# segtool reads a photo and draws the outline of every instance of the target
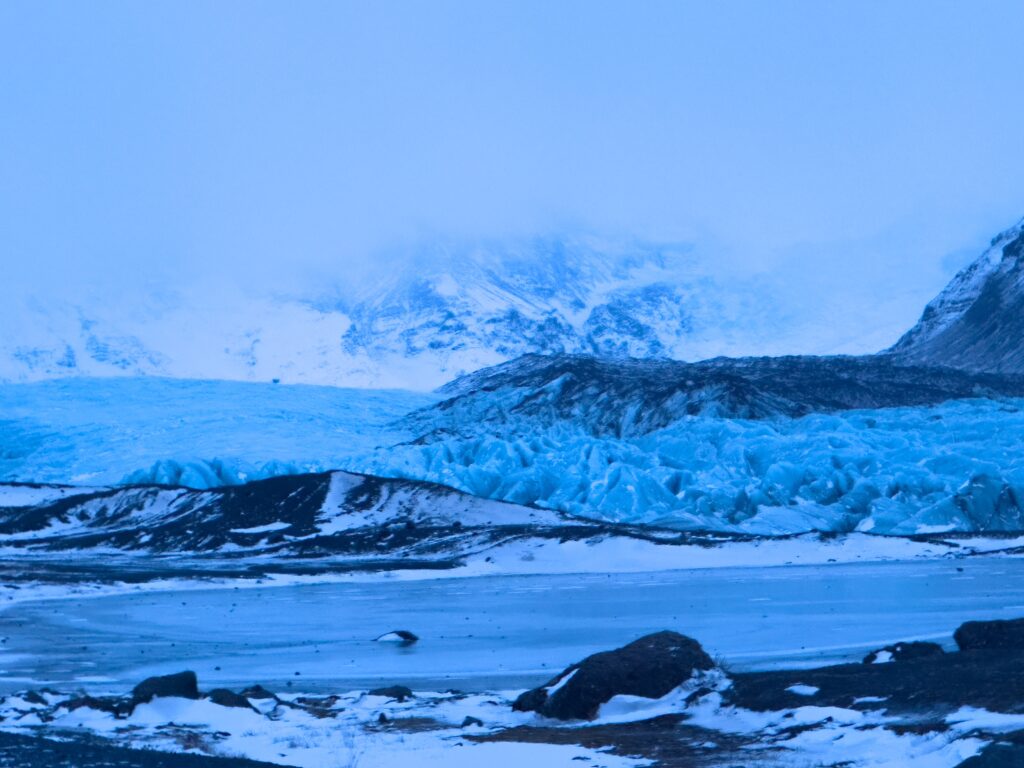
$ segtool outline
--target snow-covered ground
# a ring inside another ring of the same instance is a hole
[[[572,744],[573,737],[586,740],[580,724],[562,725],[537,716],[510,710],[514,692],[468,694],[419,691],[403,701],[358,691],[317,698],[290,693],[271,698],[251,697],[248,707],[224,707],[206,699],[156,698],[122,718],[85,704],[60,706],[72,697],[50,692],[37,696],[12,695],[0,701],[3,729],[20,733],[95,735],[119,746],[251,758],[302,768],[381,768],[393,766],[467,768],[483,765],[552,768],[580,764],[598,768],[630,768],[653,764],[651,760],[621,756]],[[722,693],[731,683],[724,676],[710,693],[707,689],[694,700],[695,683],[689,681],[659,700],[619,695],[604,704],[590,726],[629,724],[664,715],[681,716],[697,749],[707,765],[734,765],[735,754],[722,753],[722,763],[713,762],[721,741],[732,744],[747,765],[763,768],[809,768],[832,764],[856,768],[954,768],[1003,734],[1024,727],[1024,716],[963,707],[925,729],[901,728],[908,720],[887,713],[883,702],[850,707],[808,705],[758,712],[723,703]],[[514,740],[478,741],[515,726],[561,727],[560,743],[530,743]],[[665,728],[658,739],[681,739]]]
[[[398,765],[414,768],[476,768],[482,765],[501,766],[530,765],[536,768],[560,768],[581,763],[592,768],[629,768],[651,764],[648,760],[621,757],[574,745],[507,743],[477,743],[465,737],[489,733],[497,726],[511,726],[532,721],[532,717],[509,710],[509,693],[458,695],[422,691],[405,703],[361,691],[342,694],[323,701],[316,714],[293,704],[304,698],[296,693],[282,694],[278,700],[252,698],[253,708],[223,707],[206,700],[159,698],[137,707],[128,719],[116,719],[113,714],[85,707],[57,710],[57,718],[44,724],[38,715],[50,707],[13,696],[0,702],[5,729],[25,733],[60,733],[60,729],[73,729],[78,735],[87,732],[112,740],[117,745],[174,752],[192,752],[253,759],[301,768],[391,768]],[[467,717],[487,724],[461,727]],[[56,703],[59,697],[45,696]]]

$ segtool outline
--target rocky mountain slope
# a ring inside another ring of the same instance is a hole
[[[903,360],[919,364],[944,365],[968,370],[1008,373],[1024,373],[1024,219],[1017,225],[994,238],[989,249],[962,271],[926,308],[919,322],[889,350]]]

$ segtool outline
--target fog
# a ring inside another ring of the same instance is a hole
[[[933,293],[996,232],[1024,216],[1020,39],[1024,9],[1018,2],[807,2],[318,3],[202,2],[3,3],[0,10],[0,252],[8,288],[40,294],[74,292],[86,283],[115,295],[133,281],[231,283],[252,290],[346,280],[437,238],[495,238],[576,231],[684,242],[723,270],[782,272],[865,304],[910,289],[915,298]]]

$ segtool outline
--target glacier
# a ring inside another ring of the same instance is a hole
[[[394,478],[433,481],[485,498],[538,506],[586,517],[675,528],[780,536],[807,531],[851,531],[904,535],[953,531],[1024,530],[1024,399],[963,399],[925,407],[878,408],[761,419],[685,416],[664,428],[624,437],[596,435],[569,420],[546,424],[511,415],[505,423],[481,425],[476,433],[422,436],[412,430],[441,398],[402,391],[345,390],[326,387],[155,379],[77,379],[0,386],[0,481],[93,485],[160,483],[201,489],[279,475],[340,469]]]
[[[409,436],[388,426],[412,410],[437,402],[433,395],[393,390],[347,389],[306,385],[182,380],[149,377],[143,378],[70,378],[23,384],[0,385],[0,478],[6,481],[87,485],[146,482],[204,488],[279,475],[321,471],[352,464],[356,457]]]
[[[653,524],[685,530],[713,530],[764,535],[790,534],[803,531],[855,531],[904,535],[953,531],[1024,530],[1024,456],[1019,449],[1024,428],[1024,399],[955,401],[933,406],[878,409],[758,420],[685,416],[667,428],[627,438],[599,437],[565,421],[540,429],[529,419],[513,419],[495,431],[398,446],[374,455],[364,470],[392,476],[432,480],[481,496],[621,522]]]

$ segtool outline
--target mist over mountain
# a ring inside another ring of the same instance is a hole
[[[757,271],[738,268],[708,246],[585,235],[555,235],[462,241],[437,239],[387,253],[354,267],[270,278],[266,275],[156,275],[150,280],[120,275],[92,286],[7,291],[0,305],[0,324],[10,331],[0,338],[0,380],[27,381],[66,376],[152,375],[188,378],[432,389],[464,374],[528,354],[586,354],[606,358],[703,359],[723,355],[871,353],[895,339],[921,288],[899,279],[879,290],[823,268],[813,275],[817,288],[806,292],[795,277],[807,271],[796,261]]]

